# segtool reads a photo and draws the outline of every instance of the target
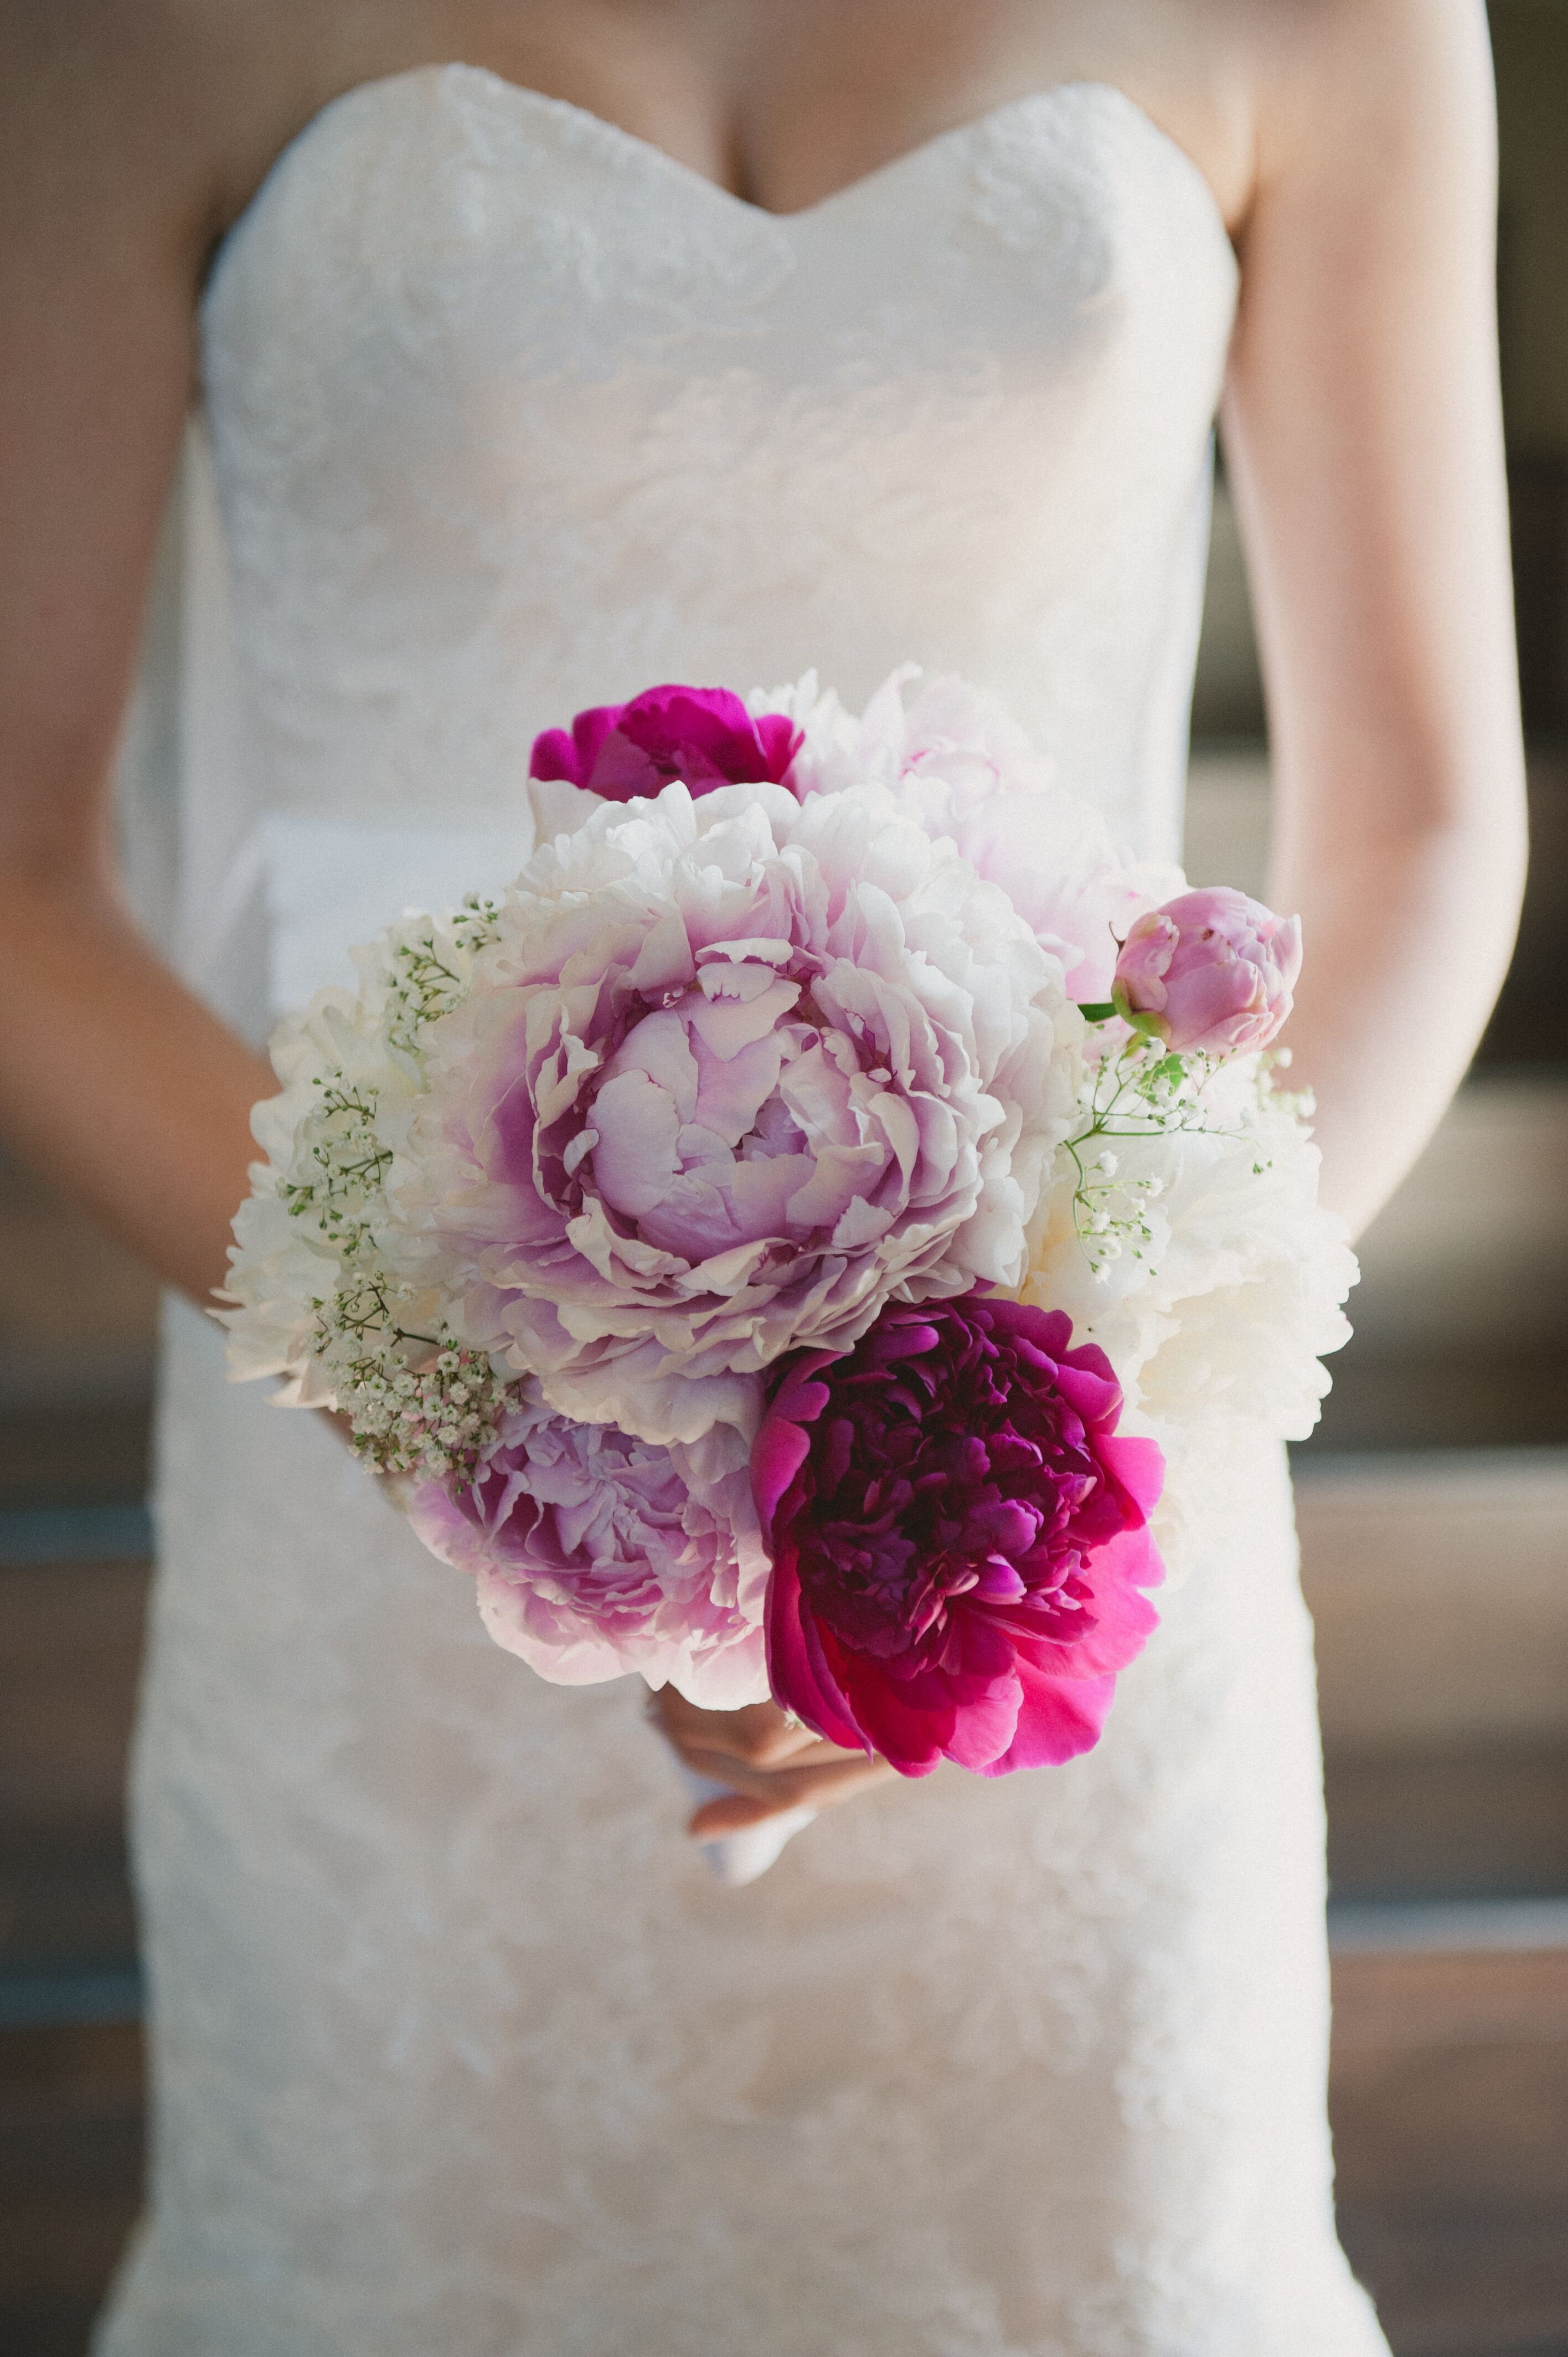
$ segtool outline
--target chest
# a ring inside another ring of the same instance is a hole
[[[1213,8],[1198,0],[865,0],[847,10],[839,0],[534,0],[523,7],[490,0],[411,0],[392,11],[321,11],[295,59],[303,122],[328,93],[416,67],[460,61],[575,105],[628,132],[759,210],[781,215],[804,210],[955,125],[1054,83],[1093,81],[1121,89],[1197,163],[1229,221],[1243,208],[1251,146],[1235,44],[1215,29]]]

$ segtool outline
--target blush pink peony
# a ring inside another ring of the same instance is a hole
[[[626,704],[588,709],[575,716],[570,732],[558,728],[543,732],[533,742],[529,773],[540,780],[562,780],[616,802],[656,795],[669,782],[679,779],[697,797],[726,783],[787,781],[800,733],[786,716],[768,712],[753,717],[741,699],[728,691],[667,684],[648,689]]]
[[[939,677],[905,694],[919,673],[911,665],[891,675],[856,718],[809,680],[775,699],[799,720],[804,736],[791,775],[797,791],[841,791],[865,780],[883,784],[932,836],[949,836],[977,872],[1004,889],[1046,950],[1061,960],[1069,995],[1083,1004],[1108,1001],[1119,944],[1135,918],[1181,887],[1181,871],[1169,866],[1130,862],[1120,854],[1100,813],[1061,786],[1050,764],[1015,721],[973,686],[956,677]]]
[[[669,1683],[703,1707],[728,1708],[760,1700],[767,1693],[761,1609],[767,1569],[748,1489],[745,1444],[725,1426],[693,1448],[665,1448],[633,1438],[612,1426],[575,1424],[536,1403],[511,1411],[473,1477],[456,1484],[424,1481],[411,1497],[410,1518],[415,1533],[436,1556],[476,1577],[482,1620],[493,1639],[555,1684],[592,1684],[637,1670],[654,1687]]]
[[[1073,1347],[1068,1318],[973,1293],[922,1308],[894,1304],[847,1356],[808,1352],[787,1367],[752,1448],[753,1488],[773,1565],[768,1601],[768,1664],[775,1696],[827,1740],[879,1752],[905,1775],[925,1775],[944,1758],[987,1775],[1067,1760],[1098,1741],[1120,1672],[1140,1651],[1157,1617],[1142,1591],[1163,1577],[1146,1521],[1163,1484],[1163,1460],[1153,1442],[1115,1433],[1122,1399],[1109,1362],[1094,1346]]]
[[[1112,998],[1122,1018],[1179,1053],[1200,1052],[1218,1058],[1262,1048],[1275,1036],[1289,1015],[1303,958],[1299,920],[1281,920],[1263,905],[1231,888],[1211,888],[1186,893],[1139,917],[1128,933],[1116,965]]]

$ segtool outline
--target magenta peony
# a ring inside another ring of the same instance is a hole
[[[648,689],[626,704],[589,709],[576,715],[569,733],[557,727],[542,733],[533,743],[529,773],[537,780],[563,780],[615,802],[652,796],[677,779],[698,797],[725,783],[786,782],[801,734],[788,716],[775,712],[754,718],[739,697],[725,690],[665,684]]]
[[[807,1352],[789,1363],[752,1448],[752,1485],[773,1565],[767,1608],[768,1666],[775,1696],[829,1741],[878,1751],[905,1775],[928,1774],[942,1757],[990,1775],[1069,1760],[1098,1741],[1120,1670],[1138,1653],[1157,1618],[1142,1591],[1164,1576],[1145,1519],[1162,1488],[1164,1462],[1154,1442],[1116,1435],[1122,1396],[1102,1351],[1071,1346],[1069,1318],[974,1292],[942,1304],[892,1305],[848,1355]]]
[[[426,1480],[412,1495],[409,1516],[416,1534],[437,1556],[476,1577],[482,1620],[493,1639],[553,1682],[577,1685],[639,1671],[654,1687],[669,1682],[702,1706],[726,1709],[759,1700],[767,1694],[761,1611],[766,1570],[746,1477],[745,1444],[725,1426],[693,1448],[670,1449],[634,1439],[610,1426],[574,1424],[535,1403],[511,1411],[473,1478],[456,1486]]]
[[[1263,1048],[1275,1035],[1289,1015],[1303,957],[1299,920],[1282,920],[1262,904],[1229,887],[1188,891],[1133,922],[1118,959],[1112,996],[1118,1011],[1133,1028],[1156,1037],[1176,1052],[1203,1052],[1215,1057]]]

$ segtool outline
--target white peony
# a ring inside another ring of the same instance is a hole
[[[1113,1139],[1114,1168],[1098,1199],[1122,1218],[1122,1234],[1113,1257],[1099,1261],[1074,1210],[1077,1173],[1069,1155],[1059,1155],[1031,1234],[1029,1272],[1021,1297],[1071,1315],[1075,1332],[1104,1348],[1133,1408],[1156,1426],[1192,1428],[1203,1424],[1245,1424],[1281,1439],[1304,1439],[1316,1424],[1331,1380],[1320,1361],[1350,1338],[1342,1306],[1358,1271],[1341,1222],[1316,1201],[1318,1155],[1289,1104],[1261,1090],[1258,1058],[1238,1058],[1211,1075],[1203,1094],[1203,1127]]]

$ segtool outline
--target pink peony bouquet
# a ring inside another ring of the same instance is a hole
[[[1299,930],[1233,890],[1189,891],[1178,871],[1131,865],[1018,729],[965,684],[902,672],[856,716],[811,679],[770,695],[663,685],[535,740],[521,872],[496,896],[401,920],[357,955],[358,990],[324,990],[273,1042],[281,1093],[255,1110],[262,1161],[238,1218],[225,1319],[233,1376],[284,1375],[285,1400],[341,1409],[371,1464],[405,1478],[413,1525],[433,1553],[473,1576],[489,1633],[550,1680],[583,1684],[632,1672],[714,1708],[775,1697],[821,1735],[923,1776],[945,1759],[988,1776],[1069,1759],[1098,1741],[1121,1673],[1155,1628],[1164,1475],[1207,1433],[1245,1425],[1291,1437],[1314,1421],[1354,1263],[1316,1199],[1316,1156],[1270,1052],[1300,968]]]

